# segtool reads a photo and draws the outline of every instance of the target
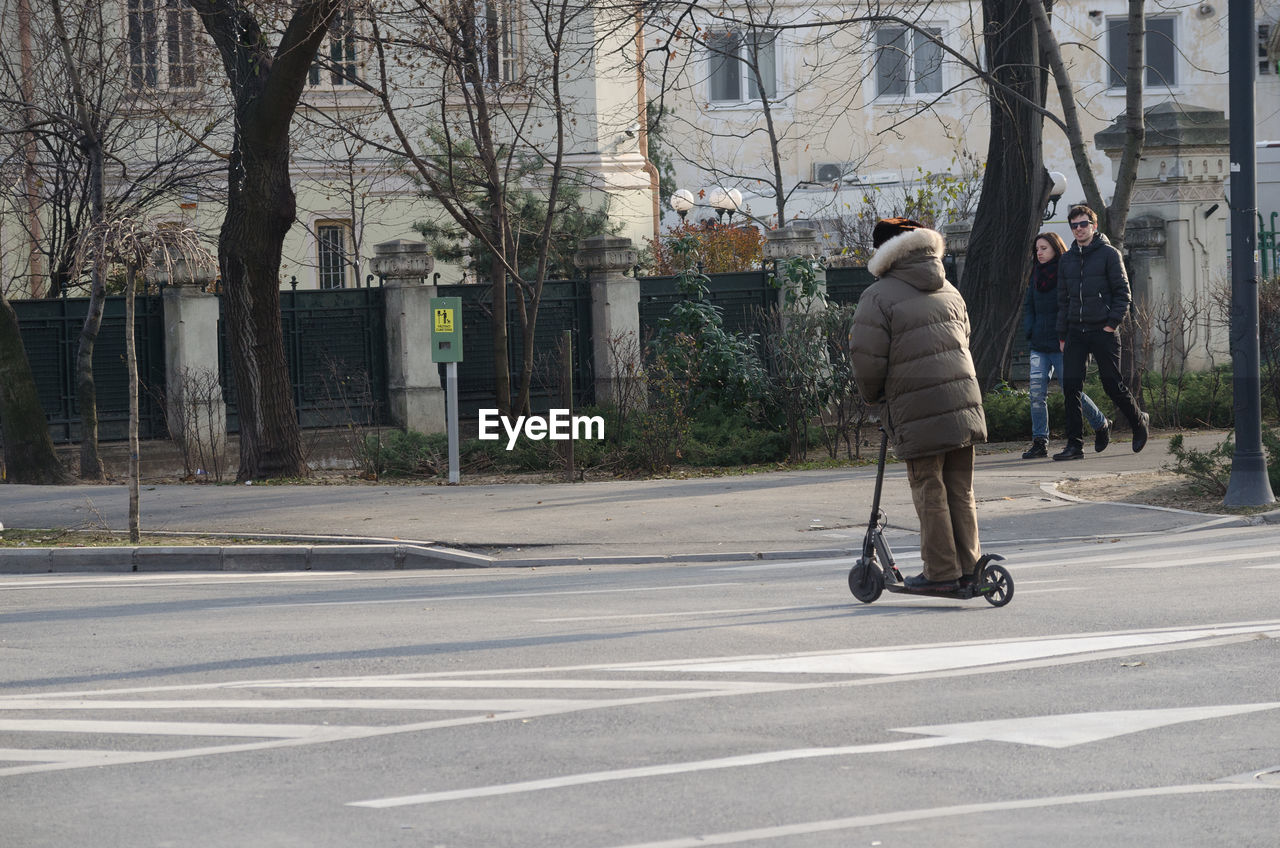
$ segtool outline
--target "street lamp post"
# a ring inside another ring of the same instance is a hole
[[[1256,260],[1256,154],[1254,132],[1255,107],[1254,50],[1254,0],[1229,0],[1229,72],[1231,221],[1231,288],[1230,347],[1233,366],[1233,397],[1236,438],[1230,479],[1223,503],[1229,506],[1261,505],[1274,502],[1261,441],[1260,362],[1257,265]]]
[[[1066,176],[1060,172],[1054,171],[1049,174],[1052,184],[1049,195],[1049,205],[1046,209],[1043,216],[1043,220],[1047,221],[1056,215],[1057,206],[1059,201],[1067,189],[1068,185],[1068,181]]]

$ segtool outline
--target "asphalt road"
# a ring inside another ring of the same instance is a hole
[[[799,846],[1275,846],[1280,823],[1280,528],[1268,525],[1010,544],[1001,549],[1018,583],[1009,607],[887,595],[872,605],[857,604],[846,589],[847,560],[764,561],[417,572],[9,576],[0,589],[0,844],[27,847],[347,846],[621,848],[720,845]],[[907,548],[897,551],[908,573],[919,559]]]

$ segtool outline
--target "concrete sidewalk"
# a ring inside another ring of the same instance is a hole
[[[730,560],[844,555],[859,548],[870,510],[876,468],[871,467],[683,479],[451,486],[386,484],[210,486],[172,484],[143,486],[141,511],[144,530],[154,533],[230,534],[295,541],[289,545],[208,545],[198,548],[0,549],[0,574],[55,571],[276,570],[438,568],[705,559]],[[1210,523],[1242,522],[1246,519],[1130,505],[1088,503],[1055,495],[1054,485],[1065,478],[1158,470],[1169,461],[1166,438],[1154,437],[1143,454],[1133,455],[1126,441],[1117,441],[1104,453],[1071,463],[1020,459],[1020,451],[979,454],[974,480],[984,546],[1030,539],[1178,531]],[[127,523],[127,492],[123,486],[0,486],[0,522],[11,528],[124,528]],[[882,504],[895,545],[918,545],[918,528],[902,464],[888,465]],[[1220,433],[1189,433],[1188,443],[1205,450],[1223,439]]]

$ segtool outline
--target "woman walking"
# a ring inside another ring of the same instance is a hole
[[[1030,401],[1033,443],[1022,455],[1024,459],[1048,457],[1049,421],[1047,403],[1047,391],[1050,378],[1056,376],[1061,384],[1063,369],[1063,354],[1060,348],[1057,329],[1058,305],[1058,268],[1060,256],[1067,250],[1063,241],[1056,233],[1044,232],[1036,236],[1033,245],[1035,260],[1024,304],[1024,332],[1029,344],[1030,362]],[[1094,449],[1098,453],[1108,447],[1111,424],[1088,396],[1081,393],[1081,405],[1095,435]]]

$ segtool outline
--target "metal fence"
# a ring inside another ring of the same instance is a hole
[[[748,271],[708,275],[709,301],[721,310],[726,331],[749,333],[759,331],[759,311],[778,303],[778,291],[769,285],[767,271]],[[675,276],[640,277],[640,294],[639,319],[642,338],[657,330],[661,320],[668,316],[673,305],[686,298],[678,289]]]
[[[352,421],[369,424],[386,424],[389,420],[383,288],[281,291],[281,325],[297,417],[303,428],[337,426]],[[228,432],[238,432],[235,379],[228,357],[224,301],[220,301],[219,368],[227,409]]]
[[[1272,212],[1270,216],[1270,229],[1266,228],[1261,213],[1258,213],[1259,226],[1258,241],[1258,248],[1260,256],[1260,270],[1262,278],[1269,278],[1273,276],[1280,276],[1280,244],[1277,240],[1277,217],[1280,213]]]
[[[560,378],[558,345],[565,330],[571,331],[573,342],[574,403],[578,406],[594,403],[594,373],[590,287],[586,280],[549,280],[544,285],[537,318],[530,405],[533,412],[540,413],[560,404]],[[464,358],[458,366],[459,391],[458,396],[459,415],[463,418],[475,418],[480,408],[496,407],[497,391],[494,374],[493,315],[492,285],[486,283],[439,286],[439,296],[461,297]],[[514,393],[518,391],[524,348],[518,304],[513,287],[508,286],[507,355]],[[445,366],[440,365],[443,386]]]
[[[76,391],[75,361],[81,332],[88,310],[88,298],[12,300],[39,397],[48,419],[51,437],[57,444],[79,441],[81,420]],[[93,362],[99,424],[99,439],[105,441],[128,439],[128,376],[125,358],[125,300],[123,296],[106,297],[102,324],[95,346]],[[165,387],[164,325],[161,299],[158,295],[136,297],[135,339],[140,388],[139,399],[140,412],[139,433],[143,439],[162,438],[167,434],[164,412],[159,398]]]

